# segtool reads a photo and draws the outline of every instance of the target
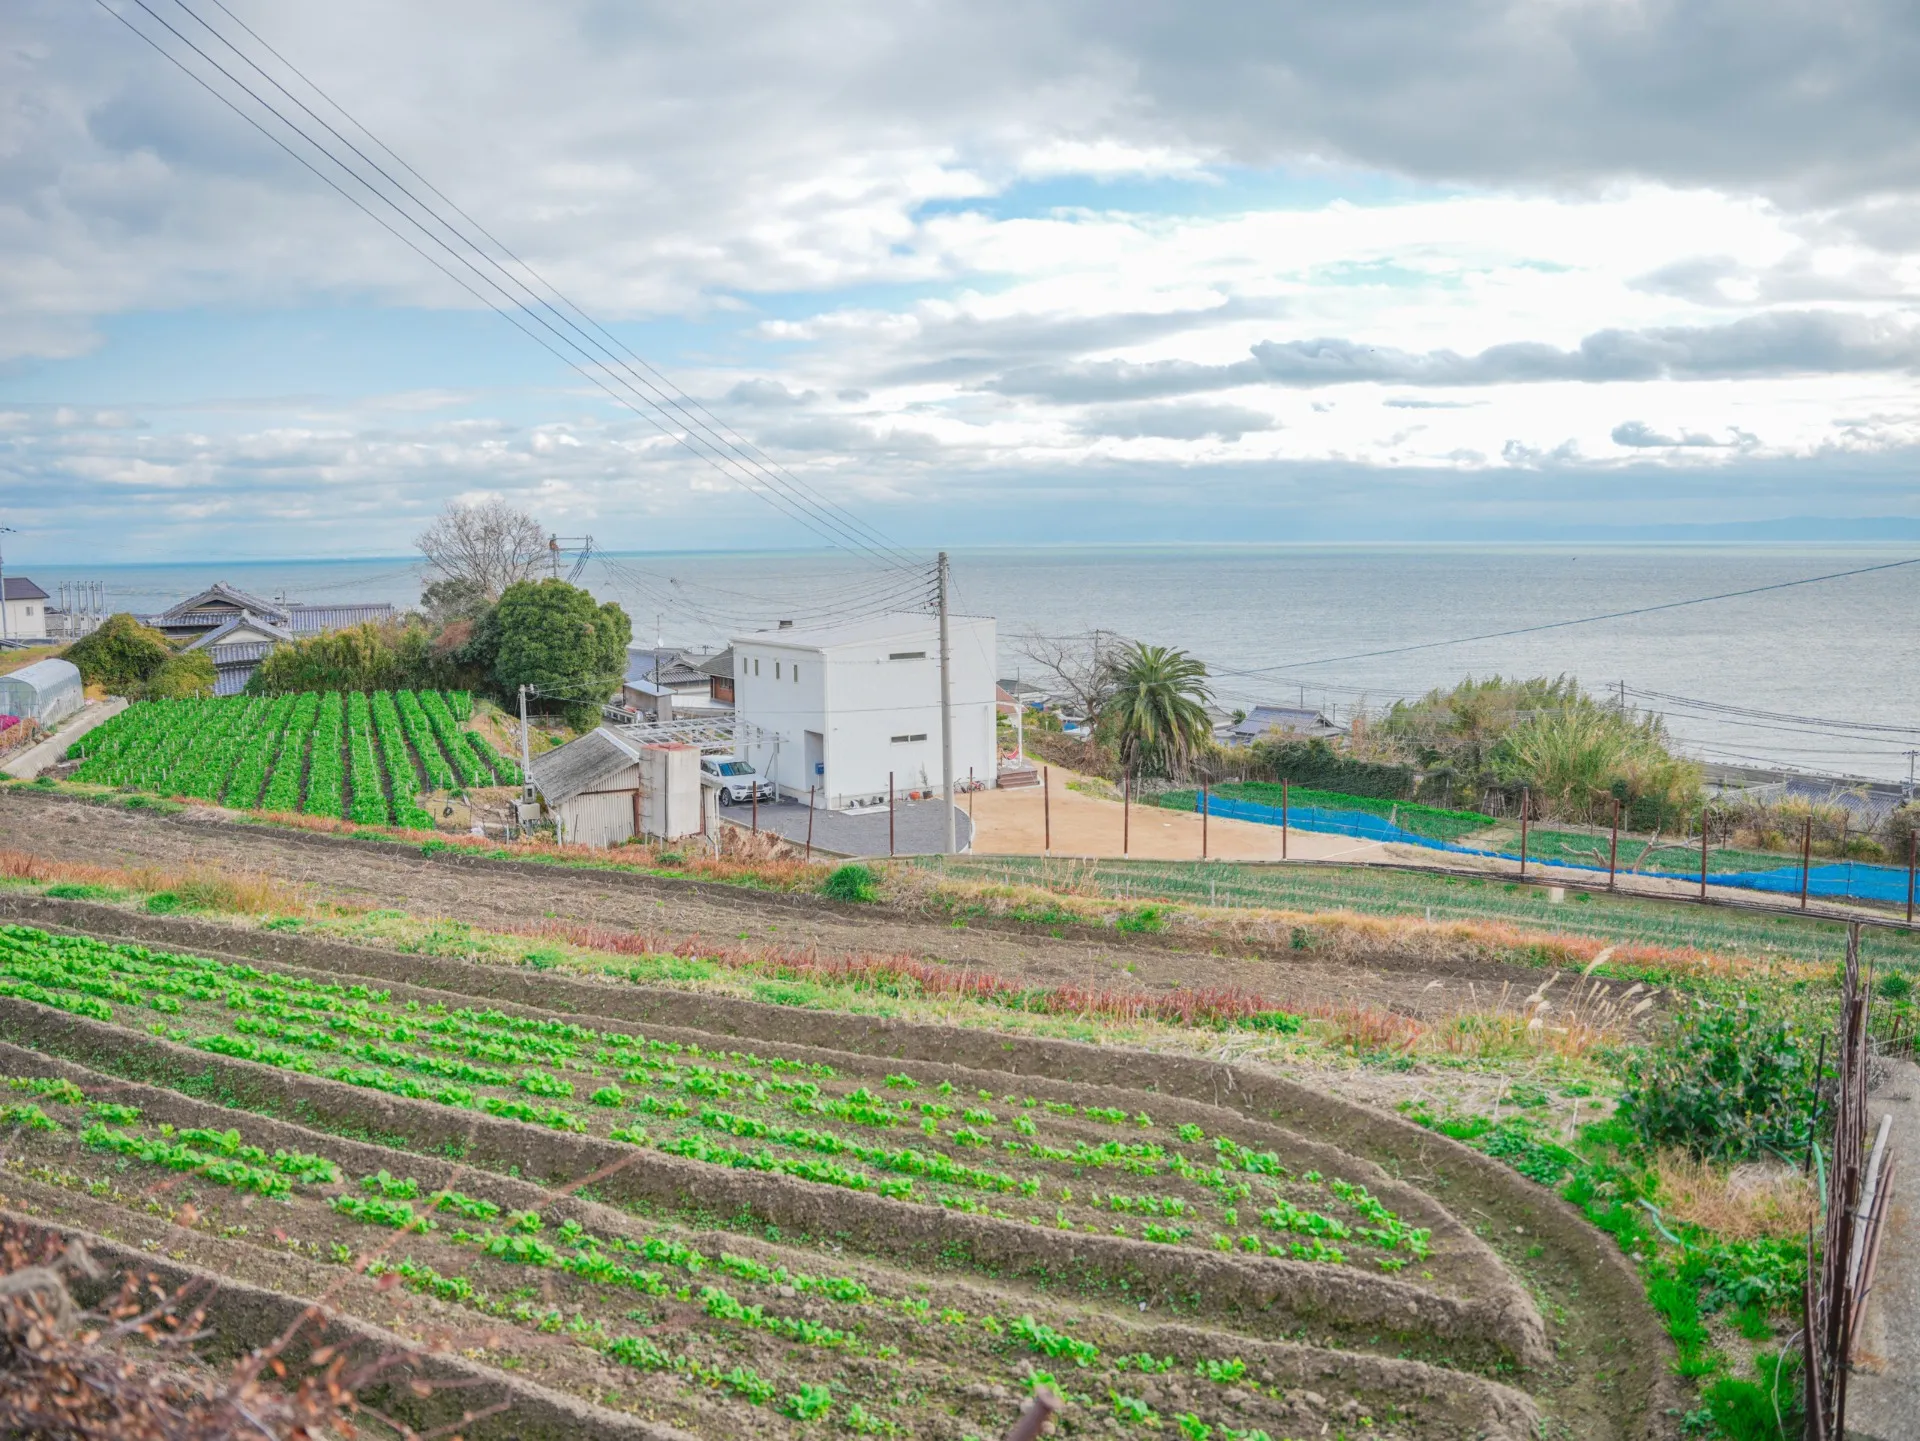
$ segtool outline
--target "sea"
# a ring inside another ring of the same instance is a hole
[[[1920,546],[1906,545],[1259,545],[1069,546],[959,550],[952,554],[954,608],[997,618],[1001,676],[1041,679],[1045,654],[1099,632],[1189,651],[1208,664],[1217,701],[1231,709],[1263,703],[1317,707],[1337,723],[1469,676],[1566,675],[1663,717],[1679,746],[1704,760],[1907,783],[1920,747]],[[580,568],[577,582],[628,610],[637,643],[714,647],[787,618],[805,624],[927,604],[932,574],[833,551],[594,554]],[[423,577],[418,556],[85,566],[8,565],[54,594],[91,583],[109,610],[157,611],[218,580],[273,600],[417,604]],[[560,557],[563,576],[578,557]]]

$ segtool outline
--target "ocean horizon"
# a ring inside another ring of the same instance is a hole
[[[1054,544],[954,549],[954,607],[998,619],[1000,674],[1031,676],[1037,668],[1021,636],[1070,637],[1097,630],[1190,651],[1208,663],[1221,704],[1306,703],[1338,719],[1474,675],[1573,675],[1595,692],[1627,685],[1630,704],[1662,713],[1682,748],[1706,760],[1905,781],[1920,737],[1920,569],[1913,544],[1752,542],[1308,543]],[[628,609],[636,642],[715,647],[788,618],[826,619],[918,604],[930,588],[919,578],[828,550],[606,551],[587,562],[578,583]],[[423,567],[417,555],[44,565],[9,557],[7,574],[33,578],[59,602],[62,584],[99,583],[107,610],[157,611],[218,580],[273,600],[418,604]],[[1743,591],[1752,593],[1553,630],[1529,627]],[[1873,566],[1890,567],[1813,584],[1788,583]],[[1731,715],[1713,707],[1772,713]]]

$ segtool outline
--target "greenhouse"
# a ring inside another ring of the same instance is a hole
[[[84,687],[80,673],[72,663],[58,659],[46,659],[0,676],[0,715],[10,715],[51,727],[67,716],[81,709],[85,702]]]

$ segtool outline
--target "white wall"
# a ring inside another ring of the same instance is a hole
[[[737,712],[743,720],[780,736],[777,766],[772,745],[751,749],[748,758],[772,774],[785,794],[804,797],[810,784],[820,786],[819,802],[836,808],[886,796],[890,770],[899,791],[940,788],[941,762],[937,620],[928,615],[885,626],[855,625],[844,634],[762,632],[734,639]],[[990,784],[995,774],[995,622],[989,617],[951,617],[955,780],[964,780],[969,771]],[[810,729],[823,736],[822,775],[807,774],[805,734]],[[922,659],[890,659],[906,652],[925,652]]]
[[[5,637],[11,639],[41,639],[47,636],[45,613],[47,602],[43,600],[27,600],[15,599],[4,603],[5,615]]]

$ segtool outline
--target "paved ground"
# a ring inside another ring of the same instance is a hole
[[[812,842],[817,849],[843,855],[883,856],[889,853],[889,817],[884,807],[855,814],[819,809],[812,813]],[[900,801],[895,806],[893,846],[896,855],[933,854],[945,851],[944,820],[940,801]],[[763,802],[759,810],[759,825],[798,843],[807,840],[809,807],[797,802],[783,801],[778,804]],[[961,852],[970,848],[973,829],[963,804],[956,818],[956,841]],[[723,816],[740,823],[748,823],[752,808],[737,804],[722,810]]]
[[[1868,1098],[1869,1135],[1876,1131],[1882,1115],[1893,1114],[1888,1156],[1896,1165],[1887,1227],[1861,1325],[1856,1368],[1849,1387],[1847,1434],[1856,1441],[1909,1441],[1920,1433],[1920,1066],[1903,1062],[1889,1064],[1887,1076]]]
[[[69,717],[52,735],[10,759],[0,768],[0,772],[19,778],[32,778],[59,760],[68,745],[80,736],[126,708],[127,700],[115,697],[104,701],[88,702],[82,710]]]

